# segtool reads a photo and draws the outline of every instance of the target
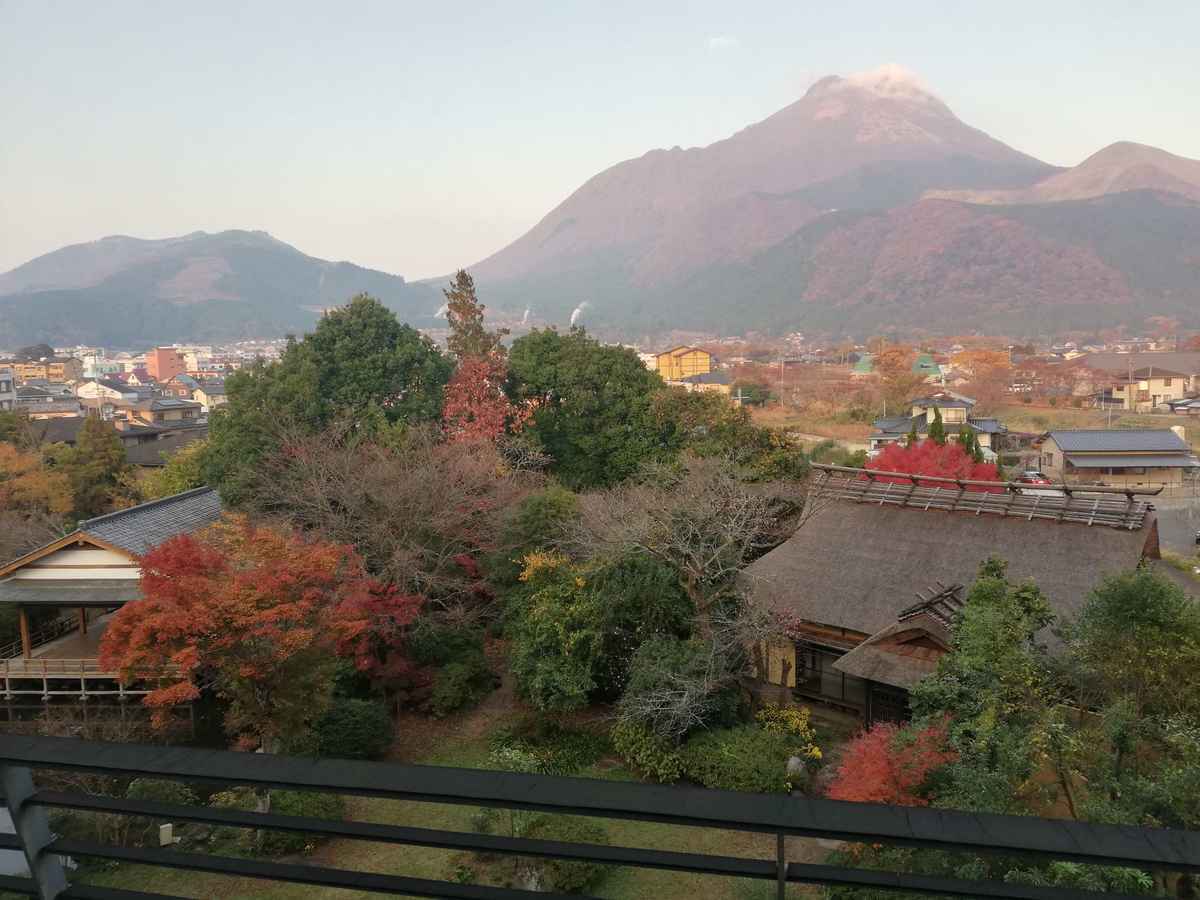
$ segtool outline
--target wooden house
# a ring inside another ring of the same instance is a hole
[[[712,369],[714,360],[711,354],[699,348],[684,345],[672,348],[655,355],[656,369],[665,382],[682,382],[685,378],[709,373]]]
[[[221,514],[221,502],[215,489],[200,488],[81,522],[73,532],[0,567],[0,604],[17,607],[21,639],[13,646],[0,648],[0,679],[6,700],[16,695],[71,696],[133,693],[114,673],[102,671],[97,661],[99,642],[111,614],[126,603],[140,598],[140,558],[151,548],[175,535],[196,531],[215,523]]]
[[[994,554],[1007,561],[1012,580],[1033,579],[1047,595],[1057,617],[1075,616],[1101,579],[1159,557],[1157,524],[1145,490],[1049,496],[1026,493],[1016,484],[962,485],[950,480],[893,475],[886,479],[856,471],[819,466],[813,501],[818,511],[790,539],[751,564],[742,575],[751,598],[789,622],[787,646],[773,648],[770,681],[789,673],[783,684],[799,699],[822,701],[852,710],[868,720],[902,717],[909,687],[931,670],[950,646],[950,609],[975,578],[981,563]]]

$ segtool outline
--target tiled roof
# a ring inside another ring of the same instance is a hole
[[[732,384],[732,378],[727,372],[719,371],[716,371],[683,377],[681,381],[685,383],[694,384],[712,384],[727,385]]]
[[[1185,454],[1155,455],[1143,454],[1132,454],[1126,455],[1114,454],[1078,455],[1067,453],[1066,458],[1075,468],[1140,467],[1163,468],[1189,468],[1200,464],[1196,457]]]
[[[221,501],[215,489],[202,487],[81,522],[78,531],[139,556],[170,537],[199,530],[217,521],[222,511]]]
[[[1050,432],[1050,436],[1064,452],[1170,452],[1177,453],[1189,451],[1189,445],[1175,433],[1169,429],[1153,430],[1129,429],[1094,429],[1090,430],[1067,430]]]

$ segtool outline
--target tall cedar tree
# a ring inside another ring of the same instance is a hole
[[[940,445],[946,444],[946,433],[943,418],[940,412],[940,408],[935,406],[933,419],[929,426],[928,431],[929,439]]]
[[[1000,481],[998,467],[993,464],[976,462],[968,450],[958,440],[939,444],[931,438],[923,440],[912,446],[906,446],[897,441],[890,444],[872,461],[871,468],[880,471],[985,481]],[[973,486],[972,490],[1002,491],[1002,488],[981,488]],[[897,479],[897,483],[906,483],[907,479]],[[889,480],[884,476],[878,480],[885,481]]]
[[[391,675],[406,669],[402,638],[419,611],[422,598],[404,595],[367,577],[361,558],[348,546],[304,538],[288,530],[255,526],[237,518],[196,535],[178,535],[150,551],[142,560],[141,599],[122,606],[104,633],[100,650],[101,665],[121,672],[127,680],[162,676],[168,683],[144,698],[162,724],[170,707],[195,700],[208,687],[227,702],[224,725],[241,747],[275,749],[284,741],[301,737],[328,706],[337,655],[352,658],[359,669],[371,675]]]
[[[442,426],[448,439],[454,441],[495,440],[508,431],[516,433],[531,413],[529,406],[519,406],[512,403],[503,390],[508,370],[504,360],[497,352],[484,356],[463,357],[445,390]]]
[[[485,306],[478,300],[473,279],[466,270],[458,270],[452,283],[443,291],[446,301],[449,332],[447,344],[451,352],[460,360],[472,357],[485,357],[498,353],[503,354],[502,338],[509,333],[508,328],[489,331],[484,327],[484,316]]]
[[[127,462],[125,449],[114,427],[98,417],[88,417],[81,428],[74,447],[55,444],[46,453],[51,464],[65,474],[70,484],[73,498],[72,516],[79,521],[109,512],[131,502],[123,486],[124,479],[130,468]]]

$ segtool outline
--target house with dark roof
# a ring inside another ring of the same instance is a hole
[[[71,685],[64,695],[77,697],[94,689],[125,693],[115,673],[102,671],[96,662],[100,638],[113,611],[140,596],[140,558],[151,548],[176,535],[195,532],[217,522],[223,509],[217,491],[204,487],[160,499],[81,522],[76,530],[0,567],[0,604],[17,609],[21,640],[14,647],[0,648],[0,676],[5,694],[24,693],[23,683],[34,679],[45,688],[35,692],[44,697],[59,696],[61,682]]]
[[[1099,484],[1115,486],[1181,486],[1186,473],[1194,472],[1200,463],[1185,438],[1182,425],[1167,429],[1105,429],[1052,431],[1042,441],[1040,452],[1040,469],[1053,480],[1070,484]]]
[[[955,606],[985,560],[994,555],[1007,561],[1012,580],[1032,579],[1046,594],[1054,612],[1061,620],[1075,616],[1100,580],[1161,556],[1150,489],[1079,493],[1068,489],[1055,496],[1027,493],[1017,484],[962,485],[948,479],[844,471],[818,465],[811,500],[815,513],[792,537],[751,564],[740,576],[751,601],[786,622],[787,640],[767,648],[766,679],[797,699],[816,700],[850,709],[869,720],[902,715],[909,687],[936,667],[937,659],[950,649]],[[1041,637],[1052,646],[1056,640],[1049,631]]]
[[[869,438],[869,456],[875,456],[890,444],[905,440],[915,430],[919,438],[925,438],[934,419],[936,410],[940,413],[947,436],[956,440],[964,425],[975,434],[987,460],[992,461],[1003,449],[1003,441],[1008,429],[996,418],[973,415],[972,411],[976,404],[976,400],[945,389],[912,400],[907,413],[875,419],[873,431]]]
[[[731,393],[733,379],[729,373],[725,371],[717,370],[684,377],[678,381],[690,392],[710,392],[728,395]]]

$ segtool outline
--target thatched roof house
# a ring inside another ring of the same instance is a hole
[[[982,562],[994,554],[1006,560],[1013,580],[1033,579],[1045,593],[1058,617],[1069,618],[1081,609],[1089,593],[1103,577],[1135,567],[1142,559],[1159,557],[1157,528],[1152,508],[1140,494],[1030,496],[1015,484],[975,485],[921,478],[906,485],[828,468],[818,475],[818,510],[792,538],[757,560],[742,575],[753,598],[790,620],[798,636],[794,686],[799,694],[840,703],[871,717],[872,693],[890,693],[890,703],[900,702],[895,689],[905,689],[936,666],[936,653],[917,653],[916,648],[949,648],[947,625],[901,620],[901,615],[935,585],[971,585]],[[844,654],[865,643],[864,650],[841,664]]]

